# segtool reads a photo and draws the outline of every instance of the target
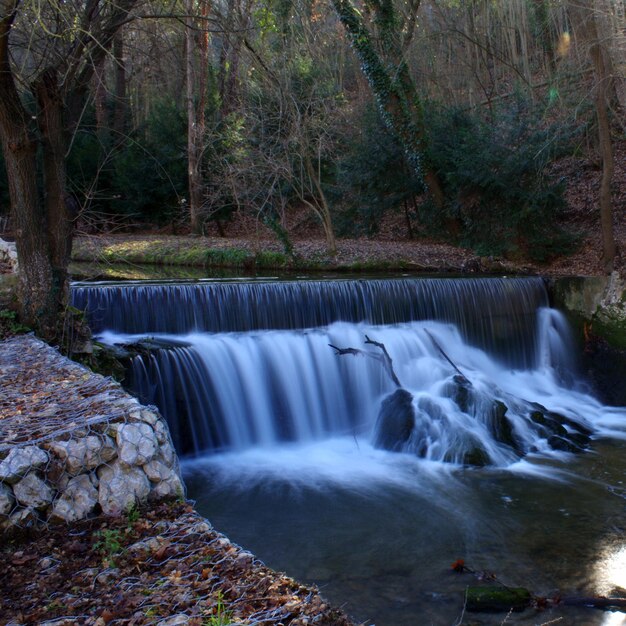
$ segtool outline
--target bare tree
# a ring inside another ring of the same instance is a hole
[[[599,198],[599,209],[602,238],[602,259],[605,272],[609,273],[613,270],[616,253],[616,246],[613,223],[613,203],[611,186],[614,170],[614,162],[609,113],[609,101],[614,88],[610,66],[610,58],[604,42],[599,35],[598,26],[598,8],[596,0],[572,0],[570,7],[575,32],[580,44],[586,48],[592,63],[594,75],[594,100],[598,129],[599,148],[603,167]]]
[[[48,339],[59,339],[59,325],[67,304],[68,290],[67,267],[70,255],[75,207],[66,190],[66,159],[73,132],[79,123],[89,96],[89,84],[103,57],[107,54],[116,33],[129,18],[137,0],[96,0],[41,3],[27,0],[0,0],[0,132],[8,179],[20,267],[18,297],[22,318]],[[39,192],[38,181],[41,176],[44,190]],[[36,157],[40,148],[41,160]]]

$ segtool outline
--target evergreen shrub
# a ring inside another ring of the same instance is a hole
[[[433,104],[426,107],[430,162],[442,181],[447,201],[444,212],[429,205],[425,206],[420,216],[433,232],[444,233],[456,243],[472,248],[480,255],[502,255],[512,258],[545,261],[552,257],[572,251],[578,240],[577,235],[567,231],[561,224],[565,204],[563,180],[554,180],[549,173],[549,164],[572,149],[575,129],[563,123],[544,121],[538,110],[525,101],[517,101],[511,106],[493,112],[488,119],[475,113]]]
[[[344,151],[337,164],[337,179],[332,191],[332,197],[336,212],[335,219],[339,234],[346,236],[373,235],[378,232],[381,220],[387,212],[401,210],[405,204],[414,205],[413,199],[424,189],[419,179],[406,163],[402,149],[396,140],[385,127],[376,108],[372,105],[365,109],[360,119],[355,125],[358,130],[345,142]]]

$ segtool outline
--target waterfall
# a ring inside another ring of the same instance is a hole
[[[186,456],[211,451],[266,448],[344,438],[440,462],[507,466],[529,453],[554,454],[584,450],[604,407],[580,389],[568,324],[559,312],[549,308],[545,289],[540,279],[414,279],[341,281],[78,286],[73,301],[100,324],[102,340],[123,345],[155,331],[164,347],[132,359],[127,383],[143,402],[156,404],[168,420],[177,449]],[[382,352],[368,338],[385,345],[401,390],[380,362]],[[339,355],[330,347],[353,348],[358,352]]]
[[[128,333],[244,332],[257,330],[302,329],[326,326],[337,321],[377,324],[394,324],[422,320],[436,320],[454,324],[468,341],[500,356],[510,364],[529,365],[535,360],[536,312],[548,304],[547,292],[541,278],[494,278],[450,278],[235,282],[211,282],[163,284],[116,284],[76,285],[72,292],[73,306],[86,311],[92,331],[97,332],[107,330]]]

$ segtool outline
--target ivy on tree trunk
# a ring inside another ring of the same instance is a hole
[[[373,14],[373,20],[378,30],[382,55],[376,48],[373,36],[367,27],[363,17],[350,0],[331,0],[334,8],[361,63],[361,68],[369,83],[385,125],[397,138],[404,150],[407,161],[414,171],[422,177],[436,206],[442,208],[444,197],[439,179],[430,166],[423,117],[422,104],[403,56],[404,48],[396,13],[391,0],[372,0],[365,5]]]

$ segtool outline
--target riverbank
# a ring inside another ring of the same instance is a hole
[[[221,535],[185,501],[176,458],[164,423],[152,407],[144,408],[115,382],[104,378],[71,361],[33,337],[24,335],[0,341],[0,531],[3,541],[0,555],[5,565],[0,574],[2,605],[0,625],[71,624],[98,626],[110,623],[206,626],[264,624],[349,626],[353,623],[341,612],[328,606],[315,590],[265,567],[256,558]]]

